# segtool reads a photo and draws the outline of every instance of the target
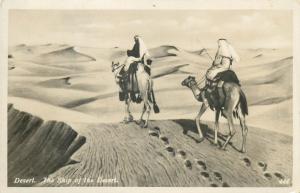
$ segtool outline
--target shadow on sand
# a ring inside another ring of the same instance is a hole
[[[177,119],[179,120],[174,120],[174,122],[180,125],[183,130],[183,134],[189,137],[195,141],[197,143],[203,142],[199,139],[199,137],[197,138],[189,134],[189,132],[192,132],[198,135],[198,130],[194,120],[186,119]],[[205,124],[200,124],[201,129],[204,137],[206,139],[212,144],[214,143],[214,129],[210,127],[212,127],[212,126]],[[222,146],[221,141],[224,143],[226,141],[227,135],[221,134],[223,133],[218,132],[218,143],[220,148]],[[239,152],[242,151],[236,147],[230,142],[227,144],[229,145],[234,149]]]

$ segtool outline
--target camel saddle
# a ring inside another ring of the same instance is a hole
[[[124,101],[128,96],[129,93],[133,102],[140,103],[142,100],[140,96],[140,91],[138,86],[138,82],[137,75],[136,76],[137,70],[138,62],[133,62],[130,66],[127,72],[124,71],[124,67],[121,71],[122,76],[121,77],[119,82],[122,92],[119,92],[119,99],[120,101]],[[150,77],[151,75],[151,67],[152,61],[151,59],[147,59],[147,64],[143,66],[145,71]]]
[[[212,110],[216,109],[220,109],[224,106],[225,98],[225,93],[223,88],[223,84],[226,82],[232,82],[238,84],[240,87],[240,82],[235,72],[231,70],[227,70],[217,74],[213,81],[207,81],[207,83],[203,90],[205,91],[205,96],[208,100],[209,105]]]
[[[124,101],[128,96],[130,94],[131,99],[133,102],[140,103],[142,100],[140,96],[140,91],[138,85],[137,74],[136,76],[138,62],[133,62],[130,66],[126,73],[123,68],[121,72],[122,76],[120,79],[119,83],[122,91],[120,92],[119,93],[119,99],[120,101]]]

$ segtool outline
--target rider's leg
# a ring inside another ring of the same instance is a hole
[[[225,95],[224,97],[222,86],[218,86],[220,85],[218,83],[216,92],[212,91],[209,95],[211,102],[212,100],[215,107],[220,107],[222,105],[220,101],[222,101],[224,99]],[[228,65],[226,64],[225,64],[221,66],[214,66],[208,69],[207,74],[206,72],[206,77],[208,81],[214,81],[214,80],[218,73],[222,72],[228,69]],[[220,100],[221,98],[222,100]]]
[[[124,63],[124,69],[126,73],[132,63],[135,62],[139,61],[141,59],[137,58],[136,58],[132,56],[128,57],[127,57]]]
[[[216,95],[216,90],[215,92],[214,86],[210,85],[214,82],[207,80],[206,82],[206,86],[204,88],[205,92],[207,93],[206,96],[207,99],[209,104],[210,108],[213,110],[218,107],[219,107],[219,105],[218,98],[214,95]]]
[[[225,71],[229,69],[229,65],[225,64],[221,66],[214,66],[208,69],[207,73],[206,74],[206,78],[209,80],[213,81],[217,75],[219,73]]]
[[[217,74],[216,72],[218,68],[217,66],[213,66],[209,68],[206,73],[206,79],[210,81],[212,81],[215,77]]]
[[[206,87],[210,88],[211,86],[210,84],[212,83],[214,79],[217,74],[218,68],[220,67],[214,66],[211,67],[207,70],[206,77],[207,80]],[[218,106],[217,100],[215,96],[214,95],[213,90],[207,89],[208,93],[208,99],[210,102],[211,105],[212,103],[214,107]]]

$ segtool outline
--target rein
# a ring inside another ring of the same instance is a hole
[[[192,80],[188,83],[188,87],[193,88],[201,89],[198,87],[198,85],[196,81],[192,81]]]
[[[201,96],[200,97],[201,92],[201,90],[198,85],[196,81],[190,80],[192,81],[189,81],[187,86],[192,90],[197,100],[199,100]],[[199,90],[200,92],[198,93],[195,92],[195,90]]]
[[[118,69],[126,65],[124,64],[120,65],[118,65],[118,66],[113,68],[112,72],[113,72]]]
[[[201,79],[200,81],[196,81],[196,84],[199,88],[200,83],[201,85],[203,81],[204,82],[206,78],[205,74]]]

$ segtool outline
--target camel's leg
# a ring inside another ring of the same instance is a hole
[[[139,124],[142,124],[143,122],[143,118],[145,111],[146,113],[146,107],[144,103],[143,108],[139,121]]]
[[[235,131],[233,119],[233,111],[237,103],[238,99],[237,97],[237,100],[233,100],[236,98],[232,97],[227,99],[229,100],[227,101],[226,102],[225,107],[223,111],[226,118],[227,118],[229,130],[229,134],[222,148],[224,150],[225,150],[227,145],[230,141],[234,135],[236,131]]]
[[[236,88],[233,88],[229,89],[225,89],[226,94],[225,94],[226,96],[224,108],[222,111],[226,118],[227,118],[229,130],[229,134],[223,146],[222,147],[223,150],[225,150],[227,145],[235,134],[236,131],[235,130],[233,119],[233,112],[237,105],[238,105],[240,97],[239,90]]]
[[[231,112],[231,115],[226,114],[228,115],[226,115],[227,117],[229,129],[229,134],[222,148],[224,150],[225,150],[227,145],[230,141],[234,135],[236,131],[235,130],[233,120],[233,116]]]
[[[247,128],[245,117],[242,113],[240,107],[238,110],[238,114],[240,122],[240,123],[242,130],[242,136],[243,140],[242,143],[241,152],[244,153],[246,152],[246,139],[248,131],[248,126]]]
[[[150,84],[146,87],[148,87],[144,95],[144,107],[146,108],[144,108],[146,112],[146,117],[145,121],[144,128],[148,127],[148,122],[150,114],[151,109],[150,102],[148,96],[149,98],[148,92],[149,94],[149,89],[151,85]]]
[[[203,102],[199,112],[195,119],[196,124],[200,138],[201,141],[203,138],[203,134],[200,127],[200,119],[201,117],[207,109],[208,108],[208,104],[207,102]]]
[[[133,121],[133,117],[130,111],[130,105],[131,101],[130,97],[127,97],[125,101],[125,113],[126,115],[124,119],[124,122],[127,123],[131,121]]]
[[[215,117],[215,129],[214,127],[215,133],[214,144],[217,145],[218,143],[218,136],[219,124],[219,120],[220,110],[216,110]]]
[[[142,91],[141,96],[143,99],[143,105],[144,103],[142,113],[140,119],[140,124],[144,123],[143,122],[143,117],[146,112],[146,117],[144,125],[142,127],[146,128],[147,126],[148,128],[148,122],[150,114],[151,108],[151,107],[149,103],[149,98],[148,94],[150,86],[151,86],[148,81],[146,83],[145,81],[144,87],[140,86],[140,90]]]
[[[145,128],[149,127],[148,126],[148,122],[150,114],[151,108],[150,104],[149,103],[148,101],[146,104],[146,117],[144,127]]]

